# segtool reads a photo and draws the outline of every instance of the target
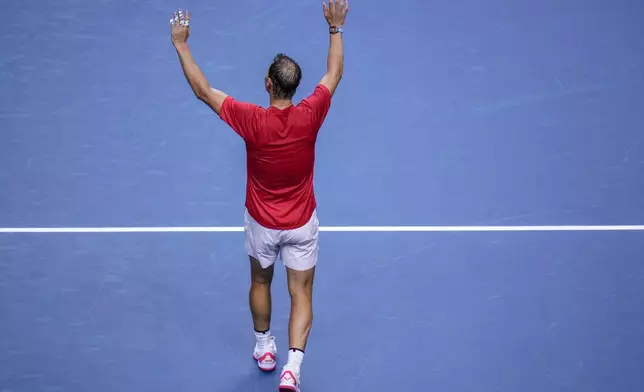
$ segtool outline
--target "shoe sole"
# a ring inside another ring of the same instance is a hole
[[[279,392],[297,392],[297,389],[293,388],[295,387],[287,386],[280,386],[278,389]]]

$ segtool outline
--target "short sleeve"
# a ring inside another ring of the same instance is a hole
[[[220,114],[220,118],[226,123],[238,134],[245,140],[252,135],[255,129],[255,118],[259,107],[253,104],[239,101],[228,95],[223,102]]]
[[[310,114],[312,122],[316,129],[320,128],[330,108],[331,102],[331,94],[329,89],[325,86],[319,83],[311,95],[302,100],[299,106],[305,110]]]

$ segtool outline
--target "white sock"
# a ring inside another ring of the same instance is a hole
[[[271,335],[270,334],[270,329],[265,332],[259,332],[255,331],[255,334],[257,342],[262,346],[268,341]]]
[[[263,332],[259,332],[255,330],[255,336],[259,338],[262,337],[269,337],[270,335],[270,329],[266,330],[268,331]]]
[[[298,375],[300,374],[300,370],[303,360],[304,356],[304,352],[299,350],[293,349],[289,349],[288,353],[288,357],[286,367],[292,370]]]

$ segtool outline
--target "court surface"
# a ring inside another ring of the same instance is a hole
[[[323,232],[314,299],[314,326],[302,370],[302,391],[625,392],[640,390],[644,380],[644,131],[643,4],[636,1],[410,1],[354,1],[345,28],[345,74],[317,143],[316,189]],[[283,51],[298,60],[305,74],[296,99],[308,95],[325,71],[328,37],[319,1],[149,2],[103,1],[98,2],[11,0],[2,4],[7,19],[0,27],[4,44],[0,56],[0,392],[275,391],[279,374],[259,374],[251,358],[254,338],[247,302],[248,269],[241,232],[245,178],[243,141],[191,94],[170,42],[168,21],[175,8],[188,8],[192,15],[190,46],[211,84],[242,100],[266,104],[262,78],[273,55]],[[278,268],[273,288],[273,328],[281,354],[287,347],[288,300],[284,271]]]

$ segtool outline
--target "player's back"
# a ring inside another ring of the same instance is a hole
[[[282,109],[271,106],[265,109],[255,105],[238,102],[231,98],[227,98],[222,108],[221,117],[245,140],[247,153],[247,175],[246,206],[250,215],[265,227],[284,230],[299,227],[306,223],[315,209],[316,203],[313,187],[313,179],[316,138],[330,105],[330,91],[321,85],[316,88],[314,93],[296,105],[292,105]]]
[[[260,186],[277,194],[281,194],[287,190],[297,186],[308,180],[313,172],[315,144],[317,135],[307,113],[294,105],[281,110],[270,106],[265,112],[254,137],[246,142],[248,156],[247,161],[249,172],[253,174],[253,180]]]

